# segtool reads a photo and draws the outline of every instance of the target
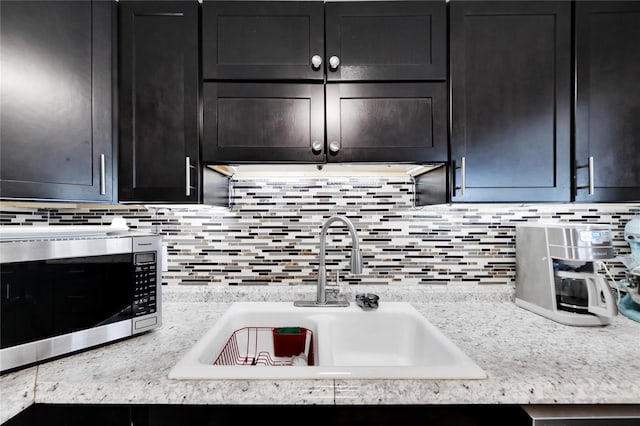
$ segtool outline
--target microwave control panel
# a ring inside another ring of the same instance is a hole
[[[135,273],[134,287],[133,314],[134,317],[155,313],[157,308],[157,265],[155,252],[149,252],[145,253],[134,253],[135,259],[134,263]]]

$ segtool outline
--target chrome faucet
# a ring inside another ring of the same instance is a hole
[[[353,274],[362,274],[362,254],[359,245],[357,232],[352,222],[345,217],[336,215],[329,218],[323,225],[320,238],[320,244],[319,265],[317,283],[317,294],[316,301],[295,301],[294,306],[349,306],[348,300],[327,300],[326,275],[326,238],[328,230],[331,224],[337,221],[341,221],[348,227],[352,240],[352,246],[350,260],[350,272]]]

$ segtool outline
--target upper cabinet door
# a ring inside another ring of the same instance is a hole
[[[416,1],[330,2],[326,3],[326,64],[327,80],[353,81],[358,80],[446,80],[446,2],[442,1]]]
[[[203,88],[203,141],[202,145],[203,161],[210,164],[220,164],[238,162],[252,163],[271,162],[285,162],[320,163],[324,161],[324,85],[315,83],[279,83],[205,82]]]
[[[208,1],[203,2],[202,31],[203,78],[207,80],[218,79],[251,80],[277,80],[282,79],[305,80],[324,80],[324,4],[320,1],[305,2],[291,1],[276,2],[266,1]]]
[[[171,202],[198,202],[199,198],[198,61],[198,4],[194,2],[172,2],[120,1],[120,33],[119,135],[119,201]]]
[[[576,109],[576,190],[575,200],[580,201],[640,201],[640,2],[624,1],[605,1],[601,2],[579,1],[576,5],[577,102]]]
[[[75,201],[112,202],[113,198],[112,147],[112,42],[115,4],[110,2],[70,1],[3,1],[0,4],[1,95],[0,140],[1,161],[0,198]]]
[[[446,82],[404,82],[399,83],[331,83],[326,85],[327,158],[329,162],[447,162]]]
[[[549,201],[565,202],[570,200],[571,70],[571,2],[531,2],[451,1],[450,8],[451,105],[452,110],[451,153],[455,168],[453,201],[524,202]]]

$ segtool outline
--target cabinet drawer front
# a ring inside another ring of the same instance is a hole
[[[322,2],[245,2],[205,1],[203,5],[203,79],[249,79],[253,80],[278,79],[291,79],[320,80],[324,78],[322,66],[316,68],[312,66],[311,60],[314,55],[324,56],[324,11]]]
[[[323,162],[325,150],[313,151],[312,146],[315,141],[324,146],[324,93],[322,84],[232,83],[205,83],[203,90],[203,153],[204,161],[209,163],[232,162]]]
[[[327,84],[327,143],[338,142],[339,151],[328,153],[328,161],[339,162],[393,161],[410,162],[432,162],[447,161],[446,112],[446,83],[335,83]]]
[[[336,69],[328,68],[327,80],[446,80],[446,3],[442,1],[418,2],[381,2],[332,2],[326,4],[326,27],[327,61],[333,56],[337,56],[341,62]]]

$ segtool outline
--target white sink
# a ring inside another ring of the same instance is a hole
[[[232,305],[215,324],[185,355],[169,372],[170,379],[305,379],[328,378],[414,379],[483,379],[487,377],[484,371],[434,326],[410,304],[405,302],[381,302],[378,310],[364,311],[352,303],[350,307],[295,307],[292,302],[237,302]],[[275,357],[272,329],[281,327],[301,327],[300,351],[308,355],[310,365],[260,365],[273,362],[291,364],[291,356]],[[222,362],[220,358],[232,354],[232,358]],[[233,365],[213,365],[226,362]],[[235,365],[244,362],[251,365]]]

